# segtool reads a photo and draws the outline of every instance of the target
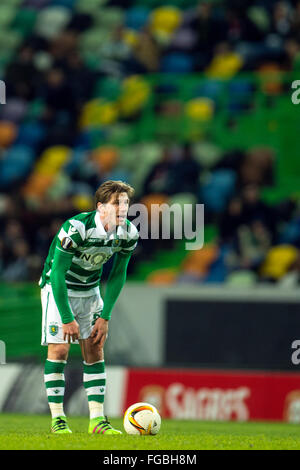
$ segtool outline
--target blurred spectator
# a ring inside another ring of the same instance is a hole
[[[44,89],[44,97],[46,105],[46,110],[44,118],[47,123],[55,123],[55,120],[59,111],[65,111],[70,119],[74,119],[76,117],[78,110],[78,103],[73,93],[72,89],[69,85],[65,74],[62,69],[54,68],[47,73],[47,77]]]
[[[213,4],[209,1],[200,1],[195,8],[186,13],[184,21],[184,25],[194,31],[196,35],[195,51],[197,56],[197,70],[203,70],[211,60],[215,46],[220,42],[226,40],[227,34],[226,22],[223,18],[215,16]]]
[[[127,74],[127,64],[131,62],[132,53],[131,48],[124,40],[124,30],[123,26],[117,26],[112,33],[112,37],[107,39],[101,46],[99,51],[100,61],[99,70],[104,74],[119,77]]]
[[[143,186],[145,195],[153,193],[159,193],[168,194],[170,190],[170,186],[172,185],[171,176],[174,165],[172,158],[172,154],[170,149],[165,148],[162,155],[161,160],[152,167],[145,178]]]
[[[242,201],[240,197],[234,197],[229,203],[227,209],[221,214],[219,222],[219,231],[221,245],[222,244],[232,243],[240,226],[243,224],[242,211]]]
[[[277,1],[274,6],[271,19],[271,24],[270,33],[275,35],[282,40],[290,37],[292,30],[292,13],[291,8],[288,2],[284,1]]]
[[[41,77],[39,72],[36,68],[33,61],[34,51],[28,44],[21,47],[14,60],[8,65],[5,76],[5,82],[7,86],[7,95],[11,97],[17,97],[26,100],[31,100],[35,98],[37,93],[38,88],[41,82]]]
[[[198,188],[200,173],[200,166],[193,156],[190,144],[186,144],[183,148],[181,153],[178,159],[174,161],[171,172],[168,192],[169,194],[184,193],[192,193],[196,195]]]
[[[25,240],[21,239],[17,239],[14,243],[11,250],[12,257],[13,259],[4,270],[2,275],[3,281],[22,281],[31,279],[30,274],[29,247]]]
[[[245,156],[243,160],[239,169],[239,183],[241,186],[249,184],[262,185],[266,186],[270,186],[274,183],[273,174],[274,155],[271,149],[261,147],[263,148],[253,148],[246,152]]]
[[[160,62],[160,53],[158,45],[156,41],[153,36],[149,30],[146,29],[139,34],[137,43],[133,46],[133,56],[141,67],[140,73],[154,73],[158,71]]]

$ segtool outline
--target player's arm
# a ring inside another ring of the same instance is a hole
[[[66,274],[70,267],[77,247],[81,244],[84,238],[84,232],[80,233],[76,226],[70,221],[66,221],[62,226],[57,237],[50,277],[54,298],[58,309],[62,319],[64,339],[70,340],[71,337],[73,340],[78,339],[79,333],[79,328],[78,324],[74,319],[72,312],[69,305],[66,281]]]
[[[52,287],[54,298],[63,322],[64,323],[68,323],[73,321],[74,317],[70,308],[68,301],[66,282],[66,274],[70,267],[72,262],[73,254],[65,253],[56,249],[54,257],[51,271],[50,280]]]
[[[103,347],[108,331],[108,322],[111,317],[111,313],[115,303],[125,283],[127,274],[127,268],[132,252],[124,254],[116,253],[114,257],[113,266],[110,272],[108,280],[105,294],[103,311],[100,318],[96,322],[91,335],[95,344],[100,342],[100,347]]]

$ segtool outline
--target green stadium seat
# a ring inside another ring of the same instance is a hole
[[[2,55],[11,57],[14,51],[18,46],[20,43],[22,39],[20,33],[16,31],[3,29],[1,27],[0,32],[0,53],[2,57]]]
[[[36,22],[34,32],[44,38],[49,39],[53,38],[59,34],[64,28],[67,24],[71,17],[71,13],[69,9],[62,7],[56,6],[58,7],[51,7],[45,8],[39,12]]]
[[[119,97],[121,93],[121,87],[122,85],[120,80],[116,78],[112,77],[108,78],[101,78],[97,83],[95,88],[94,97],[102,97],[110,101],[116,101]]]
[[[109,136],[109,141],[113,144],[117,146],[124,147],[128,145],[130,145],[134,143],[136,139],[136,132],[135,127],[130,125],[121,123],[117,123],[110,127]]]
[[[95,12],[94,19],[95,24],[106,28],[107,29],[114,29],[124,24],[125,18],[125,13],[123,9],[110,7],[111,8],[104,8],[99,10]]]
[[[100,7],[102,7],[106,4],[108,0],[77,0],[77,2],[75,6],[77,12],[84,13],[96,13]]]
[[[1,29],[4,27],[10,26],[13,21],[15,17],[17,12],[17,8],[13,5],[4,4],[0,4],[0,25]]]
[[[234,287],[243,288],[243,287],[248,288],[255,285],[257,281],[257,276],[251,271],[238,271],[233,273],[232,273],[227,277],[226,281],[226,285]]]
[[[91,54],[92,52],[100,54],[100,50],[102,45],[110,39],[111,33],[108,29],[99,27],[95,28],[89,30],[80,36],[79,43],[80,50],[84,53]],[[99,64],[99,58],[98,61]]]
[[[38,13],[35,9],[29,8],[21,8],[17,13],[12,25],[12,27],[25,36],[30,35],[34,27],[37,17]]]
[[[214,166],[222,157],[223,153],[222,149],[217,146],[214,143],[202,141],[193,145],[193,153],[197,161],[205,168],[210,168]]]

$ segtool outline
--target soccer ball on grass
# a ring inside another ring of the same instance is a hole
[[[161,423],[161,419],[160,415],[157,410],[154,406],[148,403],[140,402],[142,403],[136,403],[130,406],[126,411],[124,415],[123,425],[125,430],[127,434],[134,435],[154,435],[158,433],[160,429]]]

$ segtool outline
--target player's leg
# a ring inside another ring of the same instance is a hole
[[[97,344],[95,345],[90,337],[95,321],[99,316],[103,306],[103,302],[99,294],[83,299],[83,311],[77,315],[77,320],[80,326],[81,338],[80,342],[82,354],[84,360],[83,365],[83,380],[88,400],[90,416],[89,433],[106,434],[121,434],[121,432],[114,429],[112,427],[104,416],[104,403],[106,388],[106,378],[105,363],[103,349]]]
[[[71,432],[67,424],[63,406],[65,387],[65,382],[64,369],[67,361],[70,344],[63,340],[62,331],[62,324],[60,316],[56,306],[50,286],[46,286],[42,290],[42,305],[43,311],[42,334],[42,345],[48,346],[48,355],[45,363],[44,376],[44,381],[50,410],[52,419],[51,427],[51,431],[59,434]]]
[[[51,431],[61,434],[62,433],[69,433],[71,432],[67,424],[63,406],[65,387],[65,382],[64,369],[67,361],[70,344],[50,344],[48,346],[48,356],[45,364],[44,379],[48,400],[48,402],[52,418]]]
[[[89,429],[88,430],[89,434],[97,434],[114,435],[121,434],[121,432],[113,428],[107,419],[104,415],[104,402],[106,387],[106,377],[104,356],[103,349],[93,343],[92,339],[90,337],[80,341],[81,348],[84,361],[84,371],[83,380],[87,395],[89,407],[90,417]]]

